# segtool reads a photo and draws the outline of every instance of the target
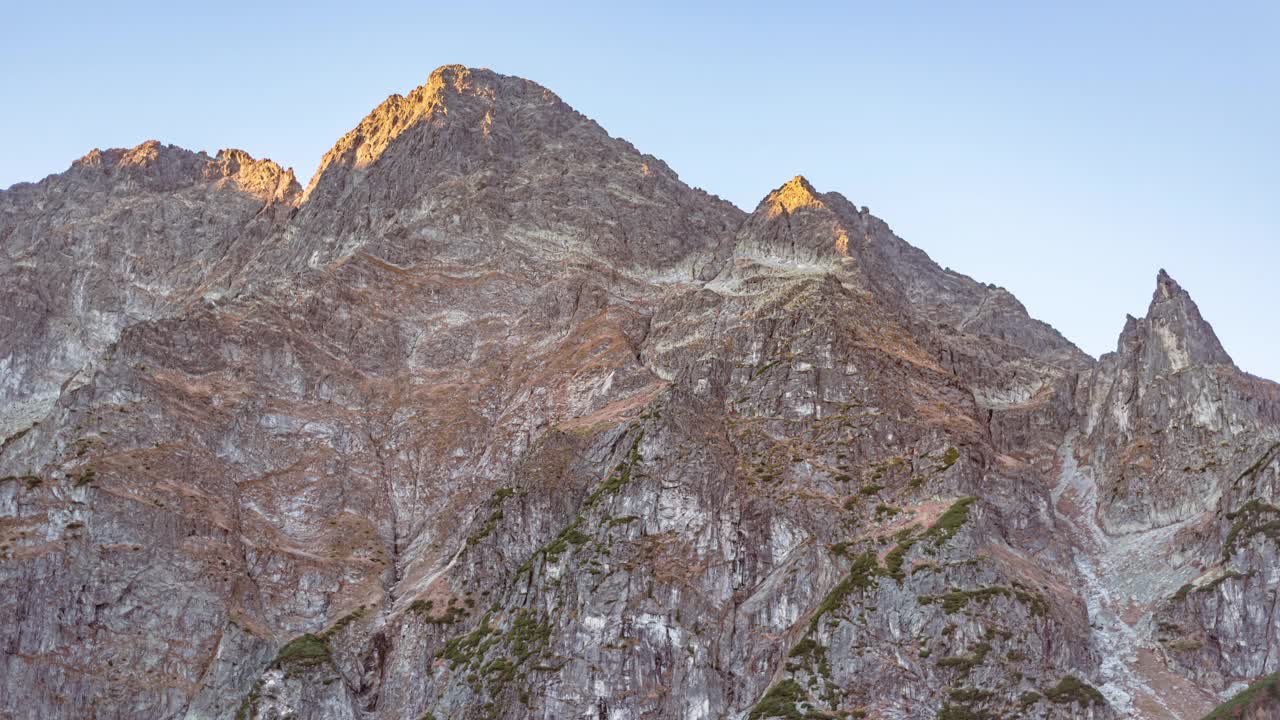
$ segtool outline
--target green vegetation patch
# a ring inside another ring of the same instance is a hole
[[[1084,706],[1105,705],[1106,701],[1103,695],[1094,687],[1072,675],[1068,675],[1060,680],[1056,686],[1044,690],[1044,697],[1054,704],[1078,704]]]
[[[831,677],[831,669],[827,655],[827,648],[808,634],[791,650],[788,656],[790,660],[785,667],[790,672],[798,671],[808,666],[815,674],[829,681]]]
[[[773,685],[751,710],[748,716],[748,720],[763,720],[767,718],[784,718],[788,720],[806,720],[810,715],[799,707],[807,702],[807,697],[802,687],[795,681],[791,679],[785,679]]]
[[[754,380],[783,361],[783,358],[779,358],[769,362],[753,371],[749,379],[749,380]]]
[[[474,630],[461,636],[450,639],[441,654],[454,666],[469,666],[480,661],[492,645],[497,643],[497,638],[493,637],[496,631],[490,624],[491,615],[487,613]]]
[[[462,606],[453,604],[455,599],[451,598],[448,606],[441,615],[433,615],[434,601],[429,599],[421,599],[413,601],[407,609],[422,618],[425,622],[433,624],[452,624],[462,621],[466,616],[467,612]]]
[[[947,448],[942,459],[942,464],[938,467],[939,471],[943,471],[949,468],[957,462],[960,456],[959,450],[956,447],[952,446]]]
[[[1227,515],[1228,519],[1233,521],[1224,544],[1222,557],[1224,561],[1229,560],[1235,553],[1241,540],[1261,533],[1276,543],[1280,543],[1280,508],[1257,499],[1249,501],[1238,510]]]
[[[330,627],[321,633],[318,638],[326,642],[330,638],[344,629],[351,624],[360,620],[367,614],[367,610],[366,606],[362,605],[357,608],[340,619]]]
[[[626,459],[619,463],[605,480],[584,502],[584,507],[590,508],[594,506],[606,496],[615,494],[631,480],[634,470],[643,461],[638,449],[645,432],[641,431],[637,435],[628,451]]]
[[[551,636],[551,628],[549,624],[538,622],[532,612],[522,608],[516,616],[506,637],[506,641],[517,664],[523,663],[538,652],[548,644]]]
[[[977,502],[977,497],[969,496],[955,501],[923,535],[922,539],[932,540],[934,547],[941,547],[958,533],[968,519],[970,506]]]
[[[1194,638],[1179,638],[1167,642],[1166,646],[1170,649],[1177,652],[1193,652],[1203,647],[1203,642]]]
[[[1180,602],[1186,599],[1190,592],[1194,590],[1195,588],[1194,584],[1190,583],[1186,583],[1179,588],[1171,598],[1171,601],[1176,602]]]
[[[91,465],[85,467],[80,473],[72,477],[76,487],[84,487],[92,484],[96,477],[96,469]]]
[[[1193,593],[1203,593],[1212,592],[1229,580],[1252,577],[1255,572],[1242,573],[1235,570],[1227,570],[1223,574],[1202,586],[1198,586],[1193,583],[1187,583],[1181,586],[1170,598],[1169,602],[1174,603],[1183,602]]]
[[[466,545],[472,546],[477,544],[492,534],[505,515],[500,507],[505,500],[515,494],[515,489],[503,486],[494,492],[488,503],[492,510],[490,514],[482,525],[467,538]]]
[[[863,591],[873,586],[876,582],[876,577],[880,572],[875,554],[869,551],[854,558],[849,574],[843,579],[823,598],[810,621],[811,629],[816,629],[823,616],[843,606],[849,596],[855,592]]]
[[[12,475],[0,477],[0,484],[11,482],[20,482],[26,485],[28,489],[33,489],[41,485],[43,481],[41,477],[31,474],[24,475]]]
[[[976,688],[958,688],[950,690],[949,694],[952,700],[959,702],[968,703],[983,702],[991,699],[995,696],[992,692]]]
[[[906,554],[911,550],[917,540],[913,539],[904,539],[886,554],[885,561],[885,566],[887,574],[891,577],[900,582],[905,578],[905,573],[903,569]]]
[[[935,717],[938,720],[995,720],[999,717],[988,711],[980,709],[976,709],[966,705],[954,705],[947,702],[939,711]]]
[[[496,694],[518,677],[525,677],[527,671],[522,669],[531,658],[542,656],[546,652],[552,631],[550,625],[539,621],[534,613],[527,609],[521,609],[515,613],[506,631],[501,630],[492,623],[492,613],[486,614],[476,628],[464,635],[449,640],[440,654],[457,670],[470,671],[469,679],[474,689],[479,690],[481,682],[487,683],[490,691]]]
[[[1255,703],[1268,703],[1280,705],[1280,671],[1263,677],[1215,709],[1202,720],[1237,720],[1243,717],[1246,710],[1255,707]]]
[[[297,664],[307,666],[317,665],[329,662],[330,656],[328,645],[324,638],[308,633],[296,638],[280,649],[273,663],[277,667],[287,664]]]
[[[965,675],[974,668],[984,663],[992,648],[989,643],[983,642],[975,646],[973,652],[965,655],[947,656],[939,659],[936,664],[940,667],[954,669]]]
[[[245,697],[237,710],[235,720],[249,720],[256,714],[259,703],[261,691],[264,681],[260,679],[255,684],[251,690]]]
[[[567,527],[549,544],[545,547],[543,552],[545,559],[549,562],[554,563],[558,561],[560,556],[571,546],[583,545],[590,540],[589,536],[579,530],[578,526],[582,520],[580,516],[574,523]]]
[[[561,555],[572,548],[587,543],[591,538],[580,529],[585,523],[585,515],[580,512],[554,539],[536,551],[517,569],[516,574],[521,575],[532,570],[534,560],[540,556],[545,562],[556,563]],[[644,436],[644,432],[640,431],[632,443],[625,459],[616,466],[609,475],[586,499],[583,504],[583,510],[590,509],[599,503],[607,496],[615,494],[632,479],[635,469],[642,460],[639,450],[639,445]],[[630,517],[620,518],[618,524],[634,521],[639,518]],[[605,527],[613,527],[615,523],[610,520]]]
[[[842,541],[828,546],[829,551],[834,555],[841,557],[850,557],[849,549],[853,547],[855,543],[848,541]]]
[[[1248,468],[1237,478],[1237,481],[1244,481],[1247,477],[1250,481],[1255,480],[1258,473],[1280,454],[1280,441],[1272,445]]]
[[[1045,616],[1049,609],[1048,602],[1038,593],[1018,587],[991,586],[972,590],[962,590],[952,589],[940,595],[921,595],[916,598],[921,605],[940,603],[944,612],[949,614],[961,611],[971,602],[986,602],[998,597],[1013,598],[1026,605],[1033,616]]]
[[[811,656],[822,646],[814,639],[806,636],[789,652],[789,657],[795,658]]]

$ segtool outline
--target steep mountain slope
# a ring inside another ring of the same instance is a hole
[[[0,345],[7,355],[0,362],[0,434],[9,435],[44,415],[62,390],[89,381],[97,359],[127,325],[179,312],[229,273],[238,270],[237,257],[262,241],[302,191],[291,174],[268,161],[258,161],[239,150],[225,150],[212,157],[151,141],[130,150],[93,151],[73,164],[69,171],[34,184],[20,184],[0,194],[0,307],[5,308],[0,330]]]
[[[716,257],[716,243],[740,221],[741,213],[726,202],[685,186],[664,163],[615,138],[541,86],[525,80],[448,65],[434,72],[427,83],[404,97],[394,96],[378,107],[326,154],[284,242],[264,256],[275,265],[322,267],[364,248],[395,264],[422,260],[464,263],[503,260],[538,277],[563,265],[587,265],[648,279],[657,273],[678,280],[706,276]]]
[[[770,193],[750,215],[683,183],[660,161],[611,136],[536,83],[448,65],[411,93],[387,100],[335,145],[304,192],[286,171],[231,150],[214,158],[153,144],[92,155],[62,175],[0,193],[0,244],[15,321],[0,369],[7,425],[0,426],[0,714],[13,717],[366,718],[1195,717],[1278,667],[1276,486],[1280,463],[1280,390],[1236,370],[1187,294],[1162,272],[1148,317],[1128,323],[1116,353],[1094,362],[1002,290],[939,267],[864,210],[797,177]],[[68,274],[92,292],[57,297]]]

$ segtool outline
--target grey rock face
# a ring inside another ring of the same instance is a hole
[[[737,718],[1196,717],[1276,666],[1276,494],[1280,452],[1277,386],[1237,371],[1186,293],[1162,272],[1148,317],[1129,322],[1116,353],[1094,362],[1005,292],[938,266],[865,210],[798,177],[769,194],[750,215],[681,182],[666,165],[608,134],[534,82],[448,65],[407,96],[390,98],[337,143],[304,193],[286,171],[231,150],[214,158],[154,144],[91,155],[62,175],[0,193],[1,294],[14,315],[0,377],[0,647],[0,715],[17,718]]]
[[[447,65],[433,72],[428,83],[405,96],[390,97],[328,151],[307,190],[298,218],[281,249],[292,253],[287,264],[320,267],[364,248],[395,264],[424,260],[472,263],[506,256],[509,263],[603,265],[614,271],[644,276],[665,275],[672,280],[697,279],[714,264],[716,244],[740,222],[741,212],[726,202],[685,186],[664,163],[607,134],[599,125],[573,110],[550,91],[528,80]]]
[[[1129,318],[1115,353],[1104,356],[1092,376],[1084,429],[1090,434],[1095,463],[1106,468],[1108,483],[1104,525],[1111,530],[1142,529],[1185,521],[1214,507],[1226,487],[1224,474],[1253,462],[1280,427],[1280,412],[1275,385],[1247,375],[1236,369],[1187,293],[1161,270],[1148,315],[1141,320]]]
[[[245,248],[261,242],[301,193],[292,175],[269,161],[256,161],[239,150],[223,150],[215,158],[150,141],[130,150],[94,151],[74,163],[69,171],[34,184],[17,185],[0,194],[0,283],[5,311],[0,335],[0,434],[10,435],[42,417],[62,391],[89,382],[98,359],[128,325],[173,314],[215,291],[220,280],[239,269],[237,259]]]

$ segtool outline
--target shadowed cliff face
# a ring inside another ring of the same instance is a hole
[[[770,193],[750,215],[696,189],[530,81],[448,65],[411,93],[388,99],[334,146],[304,193],[287,171],[232,150],[211,157],[157,144],[91,153],[65,173],[0,193],[0,304],[9,320],[0,333],[0,714],[15,717],[353,718],[1196,717],[1276,667],[1280,617],[1275,610],[1280,392],[1236,369],[1187,294],[1162,271],[1148,317],[1128,322],[1116,352],[1094,362],[1005,292],[938,266],[868,212],[797,177]]]

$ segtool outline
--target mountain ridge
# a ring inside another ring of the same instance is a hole
[[[66,173],[0,195],[0,304],[18,310],[1,335],[0,512],[0,712],[17,717],[134,717],[465,718],[1072,717],[1197,718],[1275,668],[1280,622],[1267,601],[1280,585],[1275,499],[1280,486],[1280,387],[1236,369],[1189,295],[1161,269],[1147,316],[1128,321],[1114,352],[1094,360],[1000,289],[939,266],[866,210],[797,176],[766,195],[751,214],[683,183],[665,164],[607,133],[535,82],[445,65],[416,90],[380,104],[333,148],[304,191],[288,171],[234,150],[211,156],[156,144],[92,153]]]

